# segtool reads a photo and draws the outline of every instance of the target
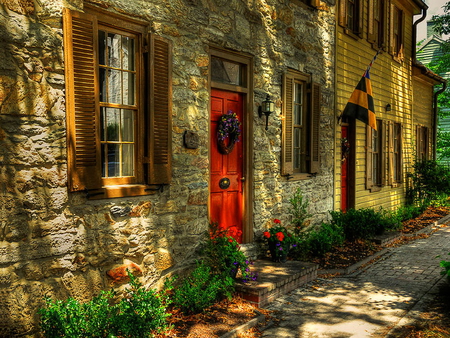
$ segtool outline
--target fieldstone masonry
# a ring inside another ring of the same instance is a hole
[[[289,199],[299,186],[310,203],[310,212],[314,214],[313,222],[321,222],[333,207],[334,81],[334,35],[335,0],[324,0],[316,10],[297,0],[258,0],[249,2],[241,0],[186,0],[172,1],[150,0],[0,0],[0,337],[35,336],[38,322],[36,311],[42,305],[44,296],[63,298],[70,296],[85,300],[111,285],[113,272],[127,266],[142,272],[142,280],[147,285],[156,287],[165,275],[178,272],[192,264],[196,257],[195,250],[209,224],[207,215],[209,166],[208,154],[209,96],[208,70],[209,64],[208,46],[213,45],[252,55],[254,59],[254,102],[253,124],[254,202],[253,206],[255,239],[273,217],[288,222]],[[67,187],[67,165],[62,13],[64,7],[82,11],[85,4],[148,21],[154,33],[173,41],[173,177],[171,185],[151,196],[118,199],[88,200],[84,193],[69,193]],[[322,86],[321,139],[321,173],[315,177],[301,181],[291,182],[280,176],[281,127],[281,77],[288,66],[310,74]],[[276,101],[276,112],[270,116],[269,131],[264,130],[265,120],[258,117],[257,107],[268,92]],[[188,130],[198,134],[197,148],[189,149],[184,146],[183,135]]]

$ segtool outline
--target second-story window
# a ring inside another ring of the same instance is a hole
[[[402,61],[403,57],[404,39],[404,14],[402,10],[396,6],[393,6],[392,17],[392,22],[391,41],[390,52],[398,61]]]
[[[362,0],[340,0],[339,7],[339,24],[345,28],[345,32],[362,38]]]
[[[386,43],[386,38],[387,26],[386,21],[387,13],[387,4],[386,0],[370,0],[369,5],[368,35],[368,40],[373,43],[373,47],[377,49],[385,47]]]

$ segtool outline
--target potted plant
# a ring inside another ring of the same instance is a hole
[[[268,247],[271,255],[272,261],[277,262],[286,262],[289,251],[292,247],[296,246],[297,241],[295,236],[290,233],[287,228],[281,225],[281,222],[278,218],[273,220],[274,225],[264,232],[263,235],[268,244]]]

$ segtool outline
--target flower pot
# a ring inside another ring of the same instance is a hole
[[[271,255],[272,261],[276,262],[280,262],[283,263],[287,261],[288,251],[279,244],[281,243],[275,242],[270,242],[268,243],[269,247],[269,250]]]

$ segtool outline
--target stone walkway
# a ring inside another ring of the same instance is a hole
[[[443,260],[450,251],[450,227],[442,227],[428,238],[419,239],[397,248],[393,248],[378,261],[365,269],[344,277],[329,279],[319,279],[295,290],[271,303],[266,309],[276,311],[274,315],[281,321],[276,325],[270,325],[264,329],[262,337],[274,337],[278,338],[291,337],[311,338],[322,337],[342,338],[353,337],[389,337],[389,331],[397,325],[403,325],[420,310],[436,289],[437,285],[444,282],[439,265],[440,258],[435,257],[440,254]]]

